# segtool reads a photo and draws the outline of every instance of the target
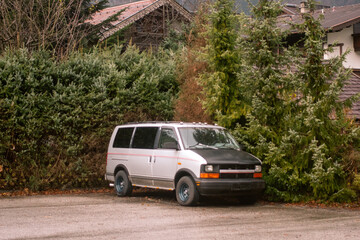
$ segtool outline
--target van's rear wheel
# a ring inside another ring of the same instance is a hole
[[[114,188],[117,195],[117,196],[121,197],[130,195],[132,191],[132,185],[126,173],[126,172],[121,170],[120,172],[119,170],[115,176],[115,179]]]
[[[193,205],[197,203],[199,199],[199,194],[196,188],[194,181],[188,176],[183,176],[179,181],[176,186],[176,197],[179,204],[183,206],[189,206]]]

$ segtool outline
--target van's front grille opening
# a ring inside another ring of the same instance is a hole
[[[223,164],[225,165],[220,165],[220,178],[225,179],[236,179],[249,178],[253,178],[253,177],[255,170],[255,165],[249,165],[231,164]]]

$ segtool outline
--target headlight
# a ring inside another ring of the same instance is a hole
[[[262,169],[261,165],[256,165],[255,168],[255,172],[261,172],[262,170]]]
[[[205,172],[213,172],[214,168],[213,169],[213,165],[206,165],[205,168]]]

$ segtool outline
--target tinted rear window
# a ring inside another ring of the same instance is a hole
[[[158,127],[138,127],[136,129],[132,145],[133,149],[134,148],[153,149],[156,136],[158,129]]]
[[[113,145],[114,148],[129,148],[132,135],[134,128],[119,128],[116,135]]]

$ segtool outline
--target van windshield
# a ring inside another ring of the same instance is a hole
[[[185,149],[231,149],[240,150],[239,146],[235,139],[224,129],[219,128],[193,127],[183,127],[179,129],[180,135],[184,144]]]

